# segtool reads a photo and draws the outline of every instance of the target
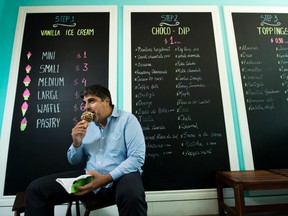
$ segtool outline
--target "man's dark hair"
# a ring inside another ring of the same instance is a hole
[[[91,94],[91,95],[95,95],[103,100],[107,97],[110,99],[110,104],[112,107],[112,100],[111,95],[109,89],[105,87],[98,84],[93,84],[95,85],[91,85],[84,88],[81,93],[81,97],[83,100],[84,96]]]

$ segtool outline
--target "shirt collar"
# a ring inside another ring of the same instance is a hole
[[[119,115],[119,109],[115,106],[113,104],[113,109],[112,113],[108,118],[109,121],[109,118],[114,117],[119,117],[120,113]]]

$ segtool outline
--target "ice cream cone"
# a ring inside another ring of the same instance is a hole
[[[22,115],[25,116],[26,112],[28,109],[28,103],[25,101],[22,105],[21,107]]]
[[[30,72],[32,68],[30,65],[27,65],[25,69],[26,71],[26,73],[30,73]]]
[[[26,87],[28,87],[31,81],[30,77],[27,75],[26,74],[25,80],[24,78],[23,82]]]
[[[20,126],[20,130],[23,131],[26,129],[27,125],[27,119],[24,117],[21,122]]]
[[[23,93],[23,97],[26,102],[29,98],[30,96],[30,91],[26,88],[24,92]]]
[[[87,126],[89,122],[93,121],[94,117],[94,114],[92,112],[86,111],[84,112],[83,112],[81,116],[81,119]]]
[[[27,59],[29,60],[32,55],[31,52],[28,52],[27,55]]]

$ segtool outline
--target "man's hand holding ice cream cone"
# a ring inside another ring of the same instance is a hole
[[[72,130],[71,137],[72,135],[73,143],[74,147],[77,148],[81,145],[83,139],[86,133],[86,128],[87,130],[88,124],[89,122],[93,121],[94,117],[93,113],[89,112],[90,111],[85,111],[81,116],[81,122],[80,120]]]

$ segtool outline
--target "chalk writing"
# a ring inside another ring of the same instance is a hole
[[[146,43],[141,41],[133,44],[132,53],[132,83],[133,111],[141,123],[145,136],[147,150],[146,157],[155,160],[162,158],[169,158],[174,155],[178,155],[189,158],[202,155],[203,156],[213,155],[214,150],[218,145],[218,139],[226,138],[222,133],[212,132],[207,132],[207,126],[201,122],[198,116],[195,116],[194,111],[211,105],[213,100],[211,100],[211,94],[205,94],[208,90],[208,83],[205,66],[202,62],[205,57],[205,51],[202,45],[192,45],[184,38],[193,35],[193,28],[190,26],[180,26],[182,16],[175,14],[159,14],[160,24],[154,25],[149,29],[145,29],[154,39],[159,36],[159,41],[164,38],[164,44],[158,45]],[[258,52],[258,47],[253,47],[243,46],[242,49],[243,60],[246,65],[261,65],[261,62],[253,60],[254,54],[249,52]],[[181,150],[175,151],[175,145],[178,145]],[[245,70],[254,70],[250,67]],[[250,57],[253,62],[248,62]],[[203,149],[193,149],[197,147]],[[246,83],[252,86],[252,83]]]
[[[36,98],[38,102],[36,105],[36,110],[39,115],[47,114],[54,115],[61,113],[60,103],[59,101],[61,100],[59,92],[59,87],[65,87],[65,77],[56,77],[52,76],[61,73],[60,68],[60,64],[53,64],[53,61],[57,60],[56,55],[56,51],[42,51],[41,56],[41,61],[48,61],[52,63],[52,64],[41,64],[38,72],[40,76],[38,77],[37,86],[38,89],[36,93]],[[36,129],[54,129],[60,127],[61,117],[47,116],[43,117],[36,118],[36,121],[35,125]]]

